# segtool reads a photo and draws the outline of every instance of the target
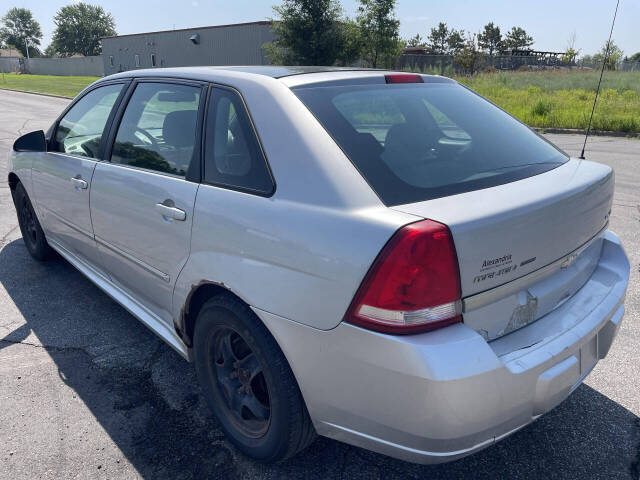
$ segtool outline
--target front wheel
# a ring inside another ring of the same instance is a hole
[[[53,252],[46,239],[31,202],[26,191],[21,183],[17,183],[13,196],[15,206],[19,225],[23,238],[25,244],[31,256],[37,260],[42,261],[48,260],[53,256]]]
[[[315,432],[291,369],[275,340],[249,307],[237,298],[223,293],[211,299],[202,308],[197,318],[194,336],[194,357],[196,370],[205,398],[230,441],[245,454],[258,460],[269,463],[287,459],[308,446],[315,439]]]

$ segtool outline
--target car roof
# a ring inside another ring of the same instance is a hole
[[[250,77],[257,81],[261,78],[281,79],[284,83],[291,87],[309,83],[350,78],[380,76],[391,73],[406,73],[387,70],[344,67],[307,66],[197,66],[191,67],[157,68],[132,70],[108,76],[99,81],[120,78],[145,77],[169,77],[212,82],[216,82],[226,78]],[[444,77],[421,75],[425,79],[431,79],[431,81],[447,81]]]
[[[342,71],[361,71],[365,70],[374,71],[381,71],[372,69],[341,67],[311,66],[275,66],[266,65],[262,66],[209,66],[187,67],[160,68],[136,70],[132,70],[115,75],[122,76],[147,76],[150,72],[154,75],[159,75],[165,72],[175,73],[181,71],[189,74],[189,76],[199,74],[207,76],[213,73],[223,71],[240,72],[265,76],[273,78],[280,78],[295,75],[311,73]]]

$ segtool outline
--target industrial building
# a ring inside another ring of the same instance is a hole
[[[102,53],[104,64],[104,74],[107,75],[123,71],[145,68],[214,65],[269,65],[269,60],[265,55],[263,44],[275,40],[270,21],[255,22],[227,25],[211,26],[106,37],[102,39]]]

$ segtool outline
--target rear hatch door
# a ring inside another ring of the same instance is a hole
[[[605,165],[574,159],[550,171],[518,181],[494,187],[426,201],[391,207],[397,210],[438,221],[449,226],[453,236],[459,262],[462,296],[468,300],[478,298],[478,293],[496,291],[504,294],[484,295],[483,309],[472,311],[477,305],[467,301],[464,321],[489,340],[503,335],[534,321],[566,301],[587,281],[599,261],[601,242],[598,235],[607,225],[611,208],[614,184],[612,170]],[[486,298],[493,299],[488,309]]]

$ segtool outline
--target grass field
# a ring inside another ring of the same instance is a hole
[[[599,72],[565,71],[544,71],[540,72],[502,72],[478,75],[472,78],[460,77],[455,78],[489,99],[532,127],[586,129],[598,80]],[[605,72],[601,92],[594,117],[593,128],[598,130],[640,133],[640,72]],[[6,88],[54,94],[72,97],[99,77],[70,77],[4,74],[0,76],[0,88]]]
[[[464,77],[456,79],[497,104],[530,126],[546,128],[563,128],[586,129],[600,72],[587,72],[548,71],[546,72],[503,72],[480,75],[472,78]],[[640,72],[605,72],[592,126],[596,130],[627,132],[640,132]]]
[[[4,88],[11,89],[73,97],[89,84],[101,77],[62,76],[29,75],[5,74],[0,74],[0,88]]]

